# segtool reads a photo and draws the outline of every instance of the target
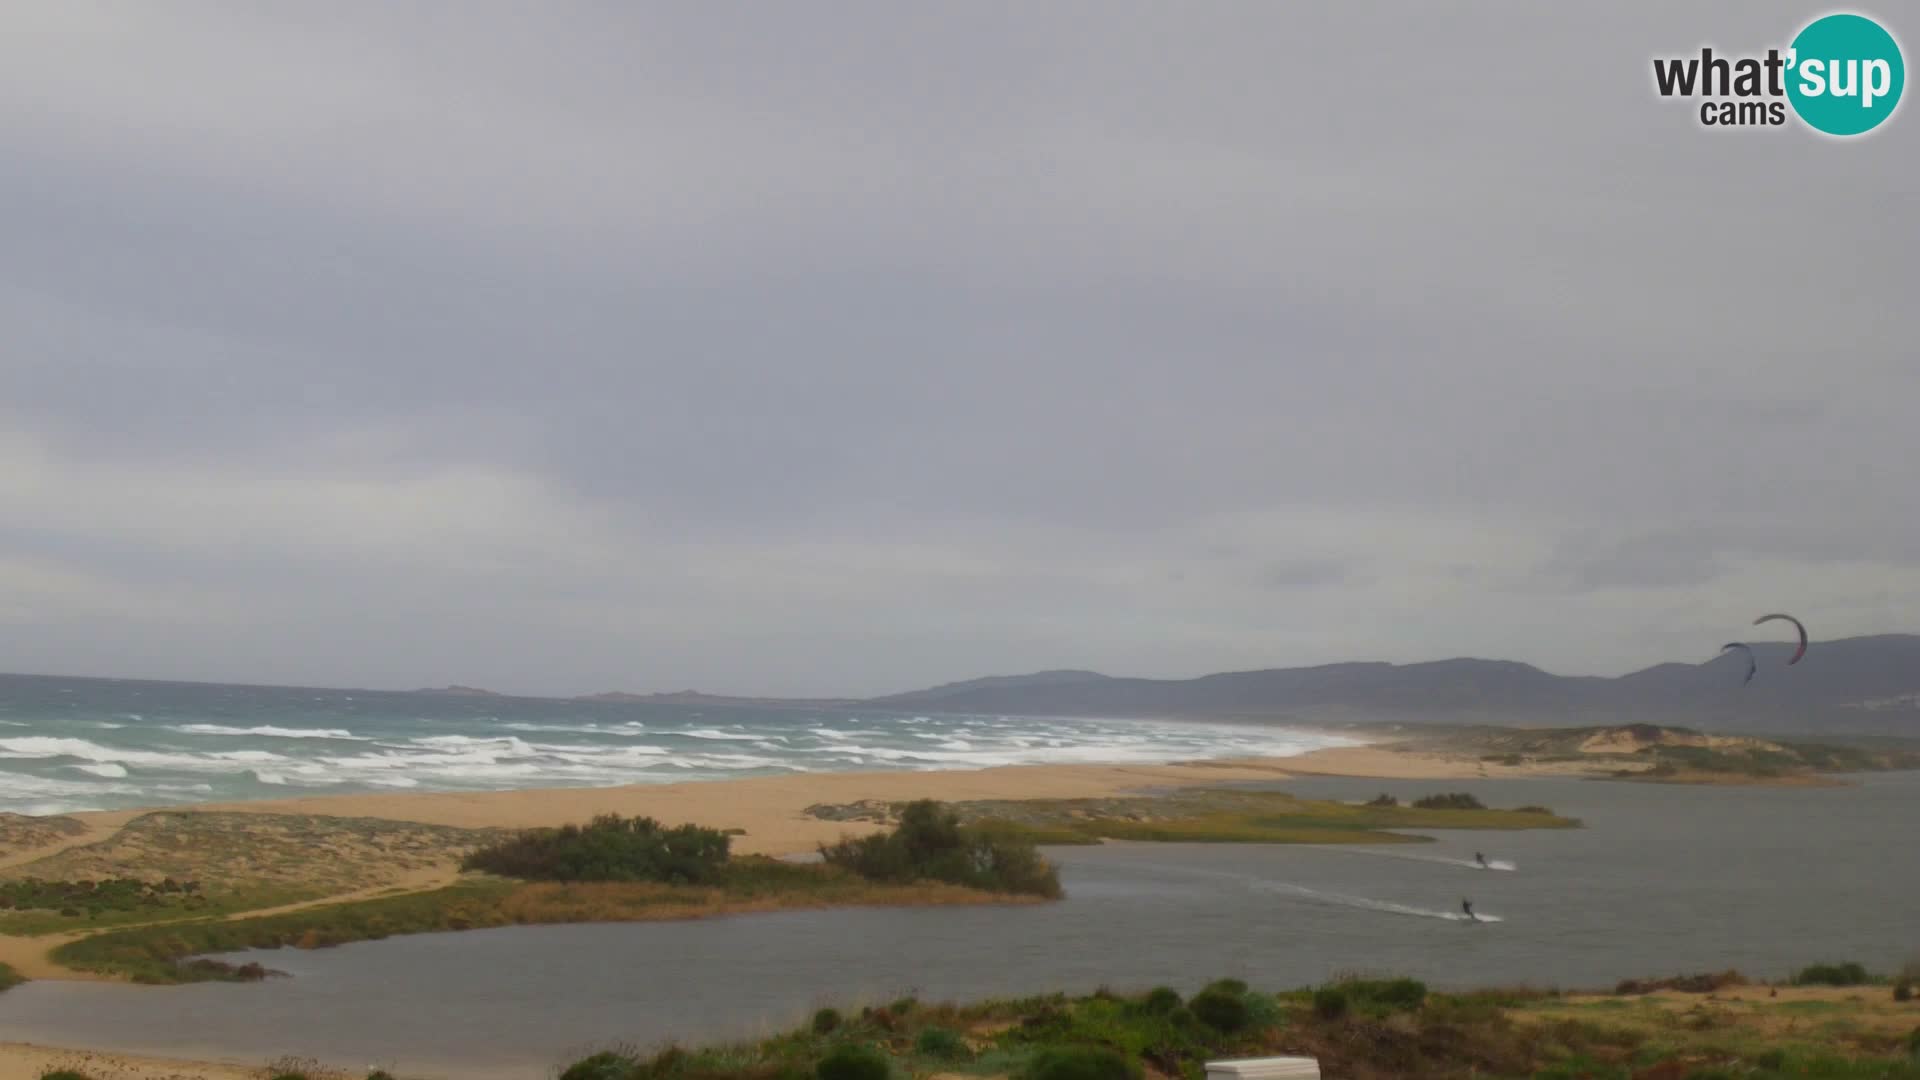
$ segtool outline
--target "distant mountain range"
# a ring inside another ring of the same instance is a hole
[[[1225,673],[1175,680],[1114,677],[1090,671],[1065,670],[971,680],[867,701],[864,705],[894,709],[1042,715],[1163,716],[1290,719],[1303,722],[1489,723],[1534,726],[1634,723],[1668,723],[1726,730],[1920,735],[1920,635],[1881,635],[1815,643],[1799,664],[1786,668],[1790,645],[1754,644],[1759,674],[1743,686],[1744,660],[1725,655],[1701,664],[1666,663],[1616,678],[1554,675],[1518,661],[1460,659],[1404,665],[1370,662]]]
[[[1744,659],[1726,654],[1699,664],[1666,663],[1618,677],[1558,676],[1515,661],[1460,659],[1402,665],[1370,661],[1223,673],[1185,679],[1115,677],[1087,670],[1049,670],[1023,675],[985,677],[871,699],[837,698],[800,699],[714,695],[691,690],[644,694],[612,692],[574,698],[585,702],[815,708],[867,708],[937,712],[1116,717],[1141,716],[1287,720],[1303,723],[1426,723],[1570,726],[1651,723],[1762,733],[1816,732],[1920,736],[1920,635],[1878,635],[1814,643],[1798,665],[1786,667],[1792,646],[1764,642],[1752,645],[1760,669],[1752,683],[1743,685]],[[421,693],[487,696],[490,691],[455,686]]]

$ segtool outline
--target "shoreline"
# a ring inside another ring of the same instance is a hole
[[[738,854],[786,856],[811,852],[819,844],[877,828],[864,823],[813,818],[805,811],[813,805],[930,798],[945,802],[1027,799],[1102,798],[1180,788],[1318,777],[1424,780],[1605,777],[1608,771],[1583,761],[1503,765],[1453,753],[1366,743],[1281,757],[1207,759],[1156,764],[1067,764],[1005,765],[974,769],[844,771],[593,787],[507,789],[477,792],[358,792],[80,812],[63,815],[87,825],[87,832],[54,845],[0,854],[0,870],[97,838],[141,815],[158,812],[308,815],[376,819],[467,829],[550,827],[583,822],[595,815],[651,816],[665,823],[745,830],[734,836],[733,849]]]
[[[1322,748],[1291,756],[1204,759],[1152,764],[1032,764],[932,770],[869,770],[788,774],[594,787],[530,788],[464,792],[358,792],[74,812],[62,816],[86,825],[86,832],[46,845],[0,852],[0,871],[101,838],[139,816],[154,813],[284,814],[377,819],[465,829],[554,827],[609,813],[734,830],[734,853],[780,857],[808,853],[845,835],[873,831],[873,824],[813,818],[806,810],[814,805],[930,798],[945,802],[1039,799],[1103,798],[1201,786],[1328,777],[1406,781],[1537,779],[1582,779],[1715,785],[1826,786],[1845,783],[1820,773],[1762,778],[1722,774],[1622,775],[1610,759],[1502,762],[1464,751],[1342,732],[1360,745]]]

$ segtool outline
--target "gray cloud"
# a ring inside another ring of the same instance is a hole
[[[1920,594],[1920,493],[1903,475],[1917,453],[1911,116],[1857,145],[1786,131],[1708,133],[1649,89],[1647,59],[1700,45],[1764,49],[1806,18],[1790,4],[1617,10],[1170,7],[1101,4],[757,11],[343,5],[308,16],[213,7],[45,8],[22,14],[0,48],[0,319],[10,343],[0,362],[0,590],[17,598],[0,625],[9,668],[399,685],[459,680],[541,692],[696,685],[749,692],[856,693],[1053,665],[1167,674],[1363,657],[1512,656],[1571,671],[1614,671],[1666,658],[1752,608],[1793,605],[1829,635],[1892,629],[1903,598]]]

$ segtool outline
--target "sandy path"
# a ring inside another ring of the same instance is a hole
[[[54,1069],[72,1069],[94,1080],[258,1080],[263,1075],[259,1067],[189,1061],[46,1047],[25,1043],[0,1043],[0,1080],[37,1080],[44,1072]]]

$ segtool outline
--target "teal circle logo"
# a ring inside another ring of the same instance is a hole
[[[1856,14],[1831,14],[1814,21],[1801,30],[1792,42],[1787,94],[1794,110],[1806,124],[1825,134],[1842,137],[1863,134],[1882,124],[1896,109],[1904,87],[1904,63],[1898,44],[1889,32],[1873,20]]]

